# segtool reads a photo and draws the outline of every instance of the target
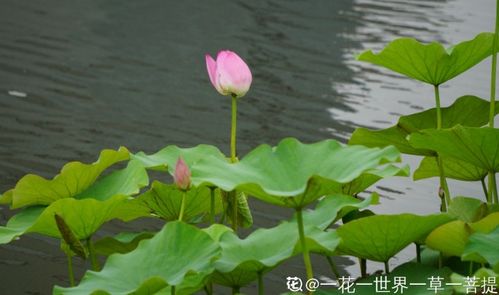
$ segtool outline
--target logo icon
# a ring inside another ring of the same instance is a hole
[[[303,288],[303,283],[301,279],[297,277],[287,277],[287,289],[292,292],[299,292],[303,291],[302,286]]]

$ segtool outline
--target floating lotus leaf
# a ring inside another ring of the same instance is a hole
[[[165,184],[154,180],[150,190],[137,197],[137,201],[143,204],[150,209],[153,213],[166,220],[177,220],[179,215],[182,200],[183,192],[179,190],[174,184]],[[185,205],[184,220],[189,221],[193,221],[197,220],[204,215],[208,215],[210,211],[210,204],[211,190],[207,187],[192,187],[187,193]],[[215,203],[215,212],[216,214],[222,211],[222,205],[220,193],[216,190]]]
[[[124,254],[133,251],[138,245],[141,240],[153,238],[154,234],[150,232],[141,232],[137,233],[125,232],[117,235],[113,237],[105,237],[101,239],[94,242],[94,248],[96,253],[101,255],[108,256],[115,253],[119,253]]]
[[[224,154],[217,148],[213,146],[201,144],[195,147],[189,148],[180,148],[180,147],[171,145],[166,147],[154,154],[148,155],[143,152],[131,155],[131,158],[138,160],[144,167],[156,170],[173,172],[176,162],[181,155],[182,157],[190,168],[197,162],[203,158],[212,156],[222,160],[222,159],[227,160]]]
[[[471,260],[476,261],[482,263],[487,262],[497,271],[499,271],[499,253],[498,249],[499,245],[499,227],[491,232],[486,234],[482,233],[475,233],[470,236],[467,244],[462,254],[462,259],[466,261],[467,260]],[[479,261],[473,258],[477,256],[481,258]]]
[[[451,270],[445,267],[440,269],[426,265],[409,262],[401,265],[396,268],[388,275],[383,275],[383,280],[385,276],[389,283],[387,284],[388,290],[387,294],[425,295],[431,295],[436,293],[434,289],[430,288],[430,278],[441,278],[442,285],[437,294],[453,294],[452,286],[446,286],[445,282],[450,282]],[[355,291],[354,294],[361,295],[373,295],[376,287],[375,279],[378,278],[379,282],[382,279],[380,275],[373,275],[366,278],[362,278],[356,281]],[[316,295],[348,294],[347,291],[341,292],[341,290],[324,287],[313,293]],[[403,293],[401,293],[400,288],[396,291],[393,287],[395,286],[395,277],[402,277],[406,278],[406,288],[403,289]],[[410,285],[410,283],[421,283],[425,285]],[[358,285],[358,283],[371,284],[369,285]]]
[[[452,199],[448,209],[448,214],[462,221],[469,223],[475,222],[481,219],[486,215],[487,211],[487,205],[479,200],[474,198],[464,197],[460,196]]]
[[[117,218],[125,221],[129,221],[136,218],[149,215],[147,208],[138,205],[137,203],[130,200],[125,196],[116,196],[105,201],[100,201],[93,199],[86,199],[80,200],[68,198],[57,200],[47,207],[26,208],[20,213],[14,216],[5,227],[0,228],[0,241],[6,243],[10,242],[14,238],[26,233],[38,233],[57,238],[62,238],[54,218],[55,214],[59,215],[69,227],[78,239],[85,239],[89,237],[100,228],[100,226],[110,220]]]
[[[436,227],[452,219],[446,214],[438,214],[425,216],[421,216],[410,214],[401,214],[399,215],[376,215],[354,220],[338,228],[337,231],[342,240],[338,250],[342,253],[376,261],[385,262],[404,248],[410,244],[423,238],[427,235]]]
[[[322,196],[330,193],[341,192],[342,185],[355,179],[365,172],[387,163],[400,161],[400,155],[393,146],[382,149],[376,148],[372,149],[361,146],[344,146],[333,140],[328,140],[312,144],[304,144],[292,138],[282,140],[275,148],[265,145],[261,145],[243,158],[240,162],[232,164],[214,157],[209,157],[198,162],[193,168],[192,182],[198,185],[213,185],[221,188],[226,191],[238,190],[243,191],[264,201],[285,207],[300,208]]]
[[[129,159],[129,153],[126,148],[122,147],[118,150],[103,150],[98,160],[91,164],[84,164],[80,162],[71,162],[66,164],[61,170],[60,174],[56,175],[51,181],[37,175],[29,174],[19,180],[12,192],[12,208],[19,208],[24,206],[39,205],[47,205],[57,200],[76,196],[84,191],[92,185],[103,171],[115,163]]]
[[[201,288],[203,279],[213,271],[213,260],[220,254],[220,248],[217,244],[208,234],[193,226],[180,222],[169,222],[151,239],[142,241],[135,250],[126,254],[115,254],[110,256],[101,272],[87,271],[79,285],[73,288],[63,288],[56,286],[53,294],[92,294],[97,291],[101,294],[154,294],[168,286],[179,286],[178,294],[182,294],[180,287],[185,280],[197,279],[198,284],[197,288]],[[196,286],[191,286],[191,289],[196,289]]]
[[[407,136],[414,132],[425,129],[431,129],[436,128],[437,124],[436,117],[436,108],[417,113],[400,117],[397,125],[381,130],[371,130],[364,128],[359,128],[355,130],[350,139],[349,144],[358,144],[370,147],[383,147],[393,145],[401,152],[407,154],[430,156],[434,156],[433,152],[427,149],[414,147],[407,141]],[[464,126],[475,127],[481,127],[488,123],[490,102],[474,96],[462,96],[455,101],[451,106],[441,108],[442,114],[442,128],[450,128],[459,124]],[[496,115],[499,111],[498,107],[496,108]],[[495,104],[499,107],[499,103]]]
[[[440,44],[436,42],[428,44],[423,44],[412,38],[403,38],[397,39],[389,43],[378,55],[369,50],[364,52],[357,57],[358,60],[372,63],[386,68],[414,79],[433,85],[439,85],[455,77],[469,69],[491,55],[493,50],[493,33],[481,33],[471,40],[462,42],[446,49]]]
[[[435,250],[437,250],[449,256],[456,256],[460,257],[462,255],[465,248],[468,243],[469,238],[474,232],[487,233],[495,229],[499,224],[499,213],[493,213],[476,222],[472,223],[466,223],[460,220],[453,221],[442,225],[436,228],[430,233],[426,239],[427,246]]]
[[[424,130],[417,133],[413,133],[410,137],[410,144],[417,148],[423,148],[432,150],[445,157],[455,158],[473,165],[490,172],[497,172],[499,169],[499,129],[490,128],[488,127],[478,128],[457,126],[450,129],[440,130],[433,129],[429,130]]]
[[[487,175],[487,171],[481,168],[464,161],[453,158],[446,157],[442,157],[443,167],[444,173],[447,178],[450,178],[465,181],[479,181],[483,179]],[[440,174],[438,165],[436,157],[424,157],[419,166],[414,173],[414,180],[417,180],[434,177],[438,177]]]

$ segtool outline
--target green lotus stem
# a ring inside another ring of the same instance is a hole
[[[297,219],[299,235],[302,248],[304,264],[306,269],[307,279],[312,279],[313,277],[313,271],[308,248],[305,237],[304,230],[302,211],[302,208],[300,208],[296,210],[297,214]]]
[[[73,269],[72,258],[68,251],[66,254],[67,258],[68,266],[68,275],[71,288],[75,286],[74,273]]]
[[[175,295],[176,294],[176,290],[175,286],[172,285],[171,288],[171,295]]]
[[[359,262],[361,273],[361,277],[363,278],[367,277],[367,260],[362,258],[359,258]]]
[[[101,270],[96,256],[94,247],[90,237],[86,239],[87,245],[87,246],[89,253],[90,261],[91,259],[92,270],[97,271]]]
[[[259,295],[263,295],[264,293],[264,285],[263,278],[261,270],[259,273],[258,271],[258,293]]]
[[[417,263],[421,263],[421,245],[417,243],[415,243],[416,247],[416,259]]]
[[[488,193],[487,188],[485,183],[485,179],[483,178],[482,177],[481,182],[483,191],[487,202],[488,202]]]
[[[185,209],[186,196],[187,194],[184,190],[182,193],[182,198],[180,211],[178,219],[178,221],[182,221]]]
[[[385,261],[384,263],[385,273],[388,274],[390,273],[389,266],[389,265],[388,261]]]
[[[494,128],[495,107],[496,85],[496,78],[497,58],[497,54],[496,50],[499,37],[499,0],[496,3],[496,15],[495,32],[493,40],[492,55],[491,77],[490,102],[489,125],[489,127]]]
[[[473,272],[474,264],[473,266],[473,261],[470,261],[469,266],[469,276],[472,276]]]
[[[209,221],[210,219],[210,224],[214,224],[215,222],[214,215],[215,217],[215,188],[211,187],[210,190],[210,216]]]
[[[437,160],[439,172],[440,182],[440,187],[444,190],[445,196],[445,201],[447,205],[450,204],[451,199],[449,190],[447,182],[445,175],[443,163],[441,157],[437,155]],[[436,109],[437,117],[437,129],[441,129],[442,127],[442,118],[440,102],[439,86],[435,84],[434,88],[435,96]],[[445,208],[447,207],[443,203],[441,208]],[[442,199],[442,203],[445,202]]]
[[[233,286],[232,289],[232,295],[239,294],[240,292],[240,287],[238,286]]]
[[[231,133],[230,152],[231,158],[231,162],[234,163],[237,161],[236,154],[236,142],[237,120],[237,96],[234,94],[232,94],[232,112]],[[238,208],[237,195],[237,191],[232,194],[233,199],[232,228],[237,235],[237,212]]]
[[[491,173],[490,172],[489,177],[491,177],[492,186],[493,192],[493,199],[495,203],[495,204],[499,204],[499,199],[497,191],[497,186],[496,182],[495,173]]]
[[[326,256],[326,258],[330,266],[330,267],[336,278],[337,279],[341,278],[340,277],[340,275],[335,264],[333,260],[330,256]]]
[[[439,254],[438,264],[438,268],[441,269],[443,266],[443,254],[441,251]]]

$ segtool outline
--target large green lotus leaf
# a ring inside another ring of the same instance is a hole
[[[267,229],[259,229],[252,233],[245,239],[240,239],[223,227],[219,233],[210,235],[223,238],[218,238],[223,249],[221,258],[215,262],[217,270],[212,276],[213,280],[217,283],[229,286],[244,286],[257,279],[258,272],[264,273],[269,271],[283,261],[299,253],[301,249],[297,227],[296,217],[292,217],[291,222],[284,222],[275,227]],[[340,241],[335,232],[323,232],[327,227],[336,220],[340,219],[343,215],[355,209],[364,208],[377,201],[376,196],[370,196],[363,201],[346,195],[329,195],[320,200],[314,210],[307,210],[303,212],[303,217],[307,244],[312,252],[321,253],[332,253]]]
[[[166,220],[178,220],[183,194],[174,184],[165,184],[158,181],[154,181],[150,190],[137,197],[137,201],[143,204],[150,209],[153,213]],[[192,187],[187,193],[185,205],[184,218],[185,221],[190,221],[199,220],[200,216],[208,215],[210,211],[210,204],[211,190],[207,187]],[[215,214],[220,213],[222,210],[221,196],[218,192],[215,196]]]
[[[180,222],[169,222],[151,239],[142,241],[135,250],[126,254],[115,254],[110,256],[101,272],[88,271],[83,278],[78,286],[73,288],[54,287],[54,294],[92,294],[97,291],[103,294],[154,294],[168,286],[180,286],[189,277],[198,274],[206,276],[213,271],[213,260],[220,254],[220,248],[217,244],[208,234],[193,226]]]
[[[0,205],[8,205],[12,203],[13,191],[13,189],[11,189],[0,195]]]
[[[305,206],[320,197],[329,193],[341,192],[341,185],[352,181],[367,171],[386,163],[400,161],[400,156],[397,150],[392,147],[381,149],[375,148],[371,149],[361,146],[344,146],[333,140],[327,140],[311,144],[304,144],[293,138],[283,139],[275,148],[265,145],[261,145],[245,156],[240,162],[232,164],[214,157],[210,157],[199,161],[193,168],[192,181],[198,185],[214,185],[226,191],[238,190],[243,191],[264,201],[281,206],[297,208]]]
[[[260,228],[244,239],[240,239],[232,232],[225,233],[220,239],[220,245],[222,248],[222,255],[215,263],[216,272],[212,275],[212,279],[215,283],[227,286],[232,286],[242,287],[257,279],[259,272],[263,274],[271,270],[285,260],[301,252],[301,244],[299,240],[298,226],[295,220],[290,222],[284,222],[275,227],[267,229]],[[334,230],[325,231],[311,224],[305,223],[304,228],[307,245],[310,251],[315,253],[331,255],[334,251],[339,243],[339,238]]]
[[[180,155],[190,167],[203,158],[212,156],[221,160],[226,158],[218,148],[210,145],[201,144],[195,147],[189,148],[180,148],[180,147],[171,145],[166,147],[154,154],[148,155],[143,152],[131,155],[131,158],[135,159],[142,163],[145,167],[156,170],[173,172],[176,163]]]
[[[487,207],[486,203],[480,201],[480,200],[473,198],[459,196],[452,199],[448,209],[448,214],[462,221],[469,223],[475,222],[481,219],[486,215],[487,211]]]
[[[4,244],[8,243],[17,237],[21,235],[29,228],[34,224],[40,215],[46,207],[40,206],[34,206],[21,209],[23,210],[18,213],[11,218],[10,218],[6,226],[0,226],[0,244]]]
[[[432,267],[427,265],[409,262],[396,267],[389,275],[383,275],[383,280],[385,276],[388,281],[388,292],[375,292],[376,285],[375,281],[377,277],[380,282],[381,276],[377,275],[373,275],[366,278],[362,278],[356,281],[357,285],[355,285],[355,294],[360,295],[370,295],[378,293],[397,294],[402,294],[399,287],[398,292],[395,292],[396,289],[392,289],[394,286],[395,277],[402,277],[406,278],[406,289],[403,289],[403,294],[410,295],[433,295],[436,293],[434,289],[430,288],[430,278],[441,278],[442,290],[439,289],[437,294],[453,294],[453,290],[451,286],[446,286],[445,282],[450,282],[450,276],[452,272],[450,269],[445,267],[440,269]],[[317,295],[340,294],[348,294],[346,290],[342,293],[340,289],[330,289],[325,287],[313,293]],[[410,283],[422,283],[425,285],[410,285]],[[369,284],[371,285],[358,285],[358,283]]]
[[[427,235],[436,227],[452,219],[447,214],[438,214],[425,216],[421,216],[410,214],[401,214],[399,215],[376,215],[354,220],[338,228],[337,231],[342,240],[338,249],[342,253],[376,261],[385,262],[404,248],[413,242],[420,240]]]
[[[346,184],[342,184],[342,193],[349,195],[355,195],[362,192],[381,179],[393,176],[410,176],[410,171],[409,166],[404,166],[400,167],[393,165],[389,164],[383,166],[379,168],[372,169],[364,173],[352,181]]]
[[[450,129],[440,130],[433,129],[425,130],[412,134],[409,140],[412,145],[417,148],[423,148],[435,151],[440,155],[457,159],[469,163],[487,171],[494,172],[499,171],[499,129],[485,127],[481,128],[465,127],[459,125]]]
[[[408,135],[419,130],[436,128],[437,124],[436,117],[436,108],[432,108],[418,113],[400,117],[397,125],[381,130],[371,130],[364,128],[359,128],[355,130],[350,139],[349,144],[358,144],[370,147],[383,147],[391,145],[395,146],[401,153],[408,154],[430,156],[435,155],[431,150],[411,146],[407,139]],[[451,106],[441,108],[442,116],[442,128],[450,128],[459,124],[464,126],[475,127],[481,127],[488,123],[490,102],[475,96],[461,96]],[[499,111],[496,107],[496,115]],[[499,107],[499,103],[495,104]]]
[[[397,39],[391,42],[379,53],[375,54],[370,50],[364,52],[357,57],[358,60],[372,63],[386,68],[417,80],[434,85],[439,85],[459,75],[480,62],[492,54],[493,44],[493,33],[481,33],[471,40],[463,42],[446,49],[439,43],[435,42],[428,44],[423,44],[412,38],[403,38]]]
[[[131,200],[126,196],[120,196],[118,195],[105,201],[101,201],[93,199],[85,199],[81,200],[69,198],[59,200],[53,203],[45,209],[30,228],[25,233],[34,232],[53,237],[60,238],[61,236],[54,219],[55,214],[59,215],[66,223],[78,239],[85,239],[89,237],[99,229],[101,225],[113,219],[119,219],[125,221],[129,221],[144,216],[150,216],[147,208],[139,205]]]
[[[487,171],[481,168],[464,161],[453,158],[446,157],[442,157],[443,167],[445,175],[448,178],[465,181],[480,181],[487,175]],[[436,157],[424,157],[419,166],[414,173],[414,180],[427,179],[425,178],[438,177],[440,174],[439,169]]]
[[[148,185],[149,183],[149,178],[145,169],[138,161],[131,160],[128,164],[126,168],[116,171],[98,180],[86,190],[75,196],[75,198],[80,199],[91,198],[99,200],[105,200],[116,195],[134,195],[139,193],[140,189]]]
[[[476,261],[481,263],[488,262],[495,270],[499,269],[499,226],[493,231],[487,234],[481,233],[475,233],[470,236],[467,244],[462,254],[462,259],[466,261],[467,260],[471,260]],[[478,261],[474,258],[478,255],[481,259]]]
[[[94,242],[94,248],[96,253],[100,255],[108,256],[115,253],[119,253],[124,254],[133,251],[138,245],[141,240],[153,238],[154,234],[150,232],[141,232],[137,233],[129,232],[124,232],[119,234],[112,237],[105,237],[101,239]]]
[[[98,160],[91,164],[84,164],[80,162],[72,162],[65,164],[60,173],[51,180],[46,179],[37,175],[29,174],[20,179],[16,185],[12,193],[12,208],[19,208],[24,206],[37,205],[47,205],[57,200],[76,196],[91,186],[103,171],[117,162],[126,160],[130,157],[127,148],[121,147],[117,151],[113,150],[103,150]]]
[[[449,256],[461,256],[468,242],[470,235],[474,233],[474,232],[487,233],[495,229],[499,224],[499,213],[493,213],[476,222],[472,223],[466,223],[460,220],[453,221],[442,225],[433,230],[426,239],[426,245],[431,248],[439,251]]]

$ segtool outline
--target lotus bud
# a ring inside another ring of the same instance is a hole
[[[239,98],[245,95],[249,90],[252,80],[252,75],[250,70],[246,63],[234,52],[227,50],[223,50],[218,53],[215,61],[208,53],[205,57],[207,69],[210,80],[212,84],[219,93],[223,95],[231,95]]]
[[[189,168],[185,162],[182,158],[183,157],[179,157],[176,164],[174,176],[174,181],[177,187],[182,190],[188,190],[191,184],[191,173]]]

